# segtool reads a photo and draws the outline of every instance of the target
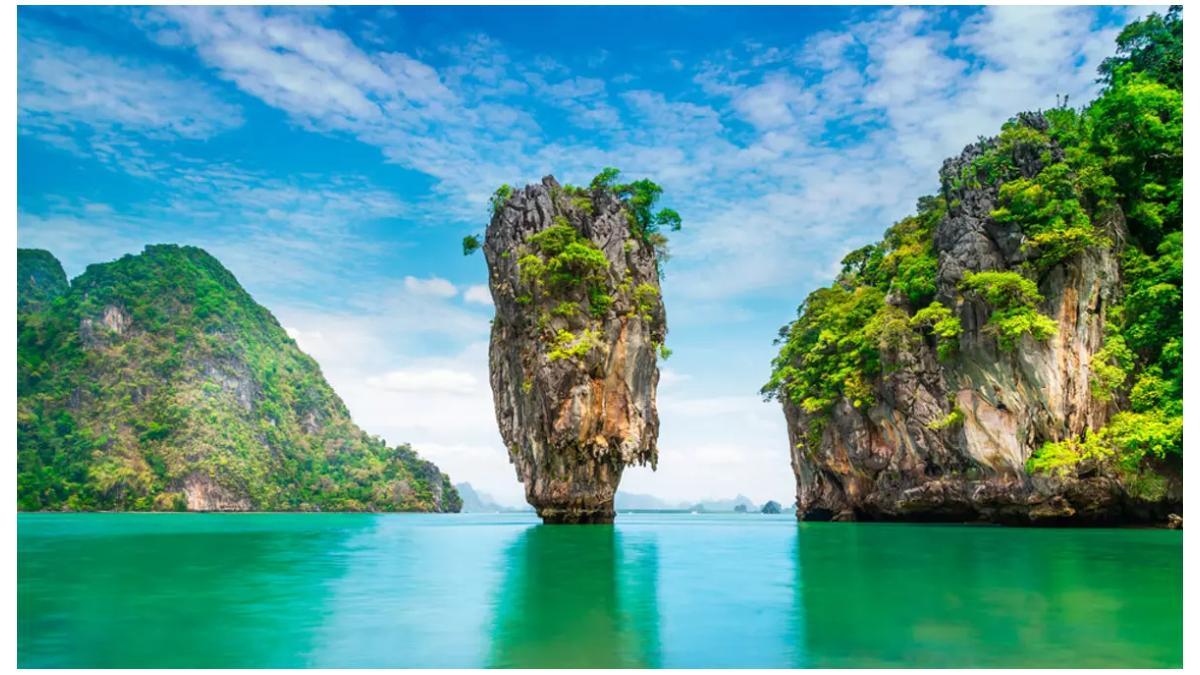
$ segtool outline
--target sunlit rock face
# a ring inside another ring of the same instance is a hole
[[[578,189],[561,186],[551,176],[499,199],[486,233],[484,247],[495,310],[489,354],[490,377],[499,428],[529,502],[547,523],[599,523],[613,521],[613,498],[625,466],[656,464],[658,423],[655,394],[659,376],[656,353],[667,332],[655,248],[636,233],[628,206],[609,189]]]
[[[959,288],[965,273],[1018,270],[1028,260],[1024,234],[1016,225],[997,222],[991,215],[997,204],[999,185],[965,186],[955,178],[994,141],[980,141],[944,163],[940,176],[948,210],[933,232],[938,263],[936,300],[952,310],[962,327],[954,359],[938,359],[933,342],[921,340],[889,355],[890,363],[870,384],[874,403],[859,408],[842,398],[822,422],[785,397],[781,398],[788,425],[792,465],[797,478],[797,516],[802,519],[857,519],[961,521],[978,519],[1019,524],[1161,521],[1182,506],[1182,474],[1177,462],[1159,467],[1166,487],[1152,498],[1132,494],[1118,477],[1086,464],[1069,476],[1028,475],[1024,464],[1043,443],[1071,438],[1101,427],[1116,411],[1114,404],[1101,402],[1092,394],[1091,359],[1102,346],[1106,313],[1122,299],[1118,246],[1089,248],[1038,274],[1037,285],[1043,299],[1037,309],[1057,324],[1056,334],[1044,341],[1027,336],[1012,350],[1002,349],[985,327],[993,308]],[[1118,245],[1126,236],[1125,220],[1119,208],[1090,214],[1098,231]],[[1060,151],[1022,153],[1018,147],[1012,159],[1021,176],[1035,177],[1047,160],[1060,161]],[[1021,123],[1045,130],[1046,120],[1039,114],[1022,115]]]

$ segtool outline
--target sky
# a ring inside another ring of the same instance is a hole
[[[495,424],[485,356],[492,308],[482,256],[462,257],[460,239],[487,226],[487,197],[501,184],[525,185],[551,173],[564,183],[583,184],[606,165],[659,182],[685,224],[671,239],[663,290],[673,355],[661,366],[659,469],[629,468],[621,489],[678,502],[743,495],[790,504],[796,493],[782,411],[757,393],[768,378],[777,335],[809,291],[831,282],[843,254],[878,239],[889,225],[913,210],[918,197],[935,192],[941,162],[1020,111],[1053,107],[1059,95],[1081,105],[1096,93],[1095,71],[1122,25],[1150,11],[1148,7],[658,7],[438,7],[270,8],[240,7],[18,7],[18,245],[49,249],[71,275],[155,243],[197,244],[219,258],[318,363],[361,427],[394,443],[407,442],[451,475],[513,506],[524,500]]]

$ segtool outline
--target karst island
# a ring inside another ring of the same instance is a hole
[[[498,426],[528,501],[546,523],[609,523],[614,519],[614,496],[626,465],[656,465],[659,422],[655,399],[659,375],[657,359],[668,354],[665,342],[667,327],[659,280],[666,239],[664,232],[680,230],[680,215],[670,208],[655,209],[662,188],[647,179],[619,184],[619,170],[606,168],[585,187],[561,185],[551,176],[518,190],[504,185],[492,196],[492,216],[481,245],[476,235],[464,239],[464,254],[481,247],[487,262],[489,286],[496,310],[491,330],[489,369]]]

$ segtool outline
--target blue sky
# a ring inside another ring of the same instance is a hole
[[[74,277],[86,267],[162,241],[200,245],[216,255],[319,363],[362,427],[393,442],[409,442],[452,475],[513,504],[522,496],[495,427],[487,381],[486,347],[491,309],[482,257],[462,258],[458,242],[486,225],[488,195],[501,183],[525,184],[552,173],[562,182],[583,183],[605,165],[664,185],[664,203],[682,213],[684,229],[673,236],[664,289],[673,351],[659,388],[660,469],[630,469],[622,488],[678,500],[744,495],[790,503],[794,490],[782,413],[756,393],[768,376],[774,336],[808,292],[832,279],[843,253],[874,240],[935,186],[939,163],[1019,110],[1051,107],[1060,93],[1082,104],[1095,93],[1095,67],[1111,50],[1118,27],[1151,8],[1074,7],[476,8],[19,8],[19,13],[18,237],[20,245],[51,249]]]

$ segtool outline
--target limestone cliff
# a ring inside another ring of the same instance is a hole
[[[1091,198],[1073,173],[1060,199],[1079,207],[1068,248],[1059,231],[1041,230],[1011,215],[1027,186],[1039,186],[1068,162],[1045,116],[1032,114],[1017,117],[1000,137],[975,143],[942,166],[940,197],[924,200],[920,214],[893,227],[884,243],[851,255],[836,286],[810,295],[799,320],[787,328],[773,386],[784,408],[797,483],[798,518],[811,519],[983,520],[1018,523],[1163,521],[1182,506],[1181,468],[1178,455],[1152,456],[1122,471],[1105,456],[1083,454],[1074,466],[1051,472],[1030,472],[1030,460],[1044,445],[1095,435],[1128,401],[1120,395],[1097,390],[1106,325],[1124,298],[1120,258],[1128,233],[1120,204]],[[821,312],[851,316],[860,311],[871,318],[854,325],[822,323]],[[839,350],[842,360],[826,371],[817,370]],[[821,386],[844,377],[823,399]]]
[[[609,522],[614,518],[613,497],[626,465],[656,465],[658,422],[655,395],[659,375],[656,358],[666,335],[666,319],[660,292],[657,248],[646,202],[641,211],[622,196],[623,189],[594,183],[588,190],[559,185],[552,176],[538,184],[498,194],[483,246],[495,308],[489,355],[490,377],[499,428],[528,500],[546,522]]]

